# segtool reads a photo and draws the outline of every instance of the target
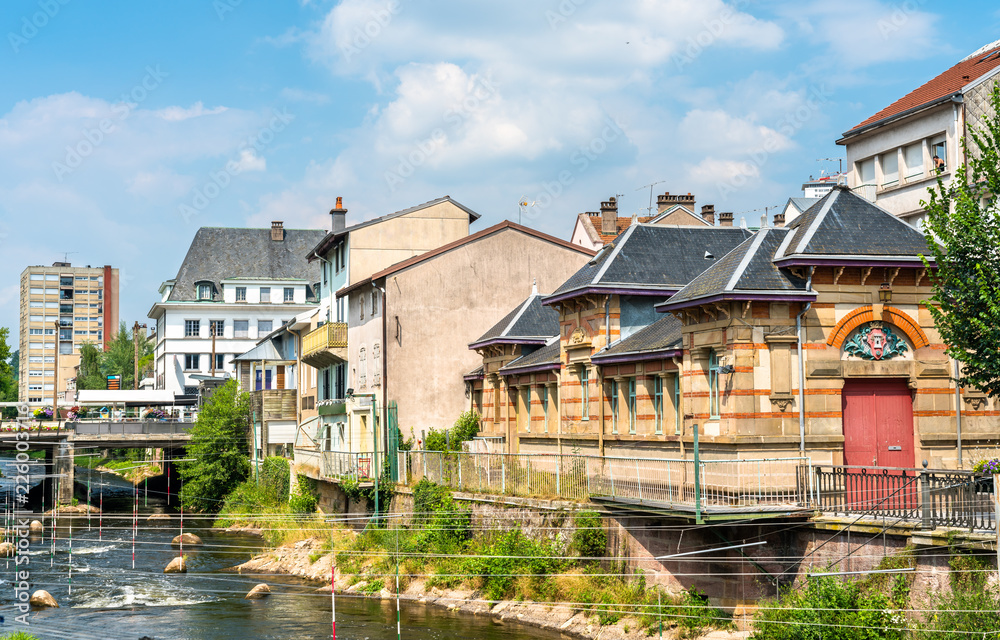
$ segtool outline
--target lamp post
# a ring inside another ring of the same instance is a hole
[[[879,288],[879,301],[884,304],[891,303],[892,301],[892,285],[888,282],[883,282]]]
[[[133,327],[134,357],[134,372],[133,389],[138,391],[139,381],[139,330],[148,328],[146,324],[141,324],[136,320]]]

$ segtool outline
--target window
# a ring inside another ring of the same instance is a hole
[[[224,320],[210,320],[210,336],[221,337],[224,335]]]
[[[590,399],[589,398],[589,371],[585,364],[581,368],[580,376],[581,396],[581,420],[589,420]]]
[[[60,277],[56,274],[46,274],[45,276],[45,280],[48,281],[58,281]]]
[[[28,305],[32,308],[40,308],[44,307],[44,303],[41,301],[30,301]]]
[[[294,302],[294,288],[290,287],[284,287],[283,292],[283,301],[286,303],[290,303]]]
[[[258,337],[264,337],[272,331],[273,321],[269,320],[258,320]]]
[[[945,137],[943,137],[931,141],[931,148],[932,158],[937,157],[940,161],[934,160],[935,170],[940,173],[947,170],[947,150]]]
[[[373,387],[377,387],[380,385],[381,369],[381,361],[380,344],[375,342],[372,349],[373,373]]]
[[[361,347],[359,351],[358,361],[359,383],[359,388],[364,389],[367,383],[367,370],[366,351],[365,347]]]
[[[190,371],[200,370],[200,354],[185,354],[184,359],[184,369]]]
[[[29,335],[42,335],[43,333],[43,329],[39,328],[38,329],[32,328],[33,329],[29,329]]]
[[[212,288],[213,288],[211,284],[198,284],[198,300],[212,300]]]
[[[371,315],[374,317],[378,312],[378,291],[374,289],[371,293],[371,311],[372,311]]]
[[[260,303],[270,303],[271,299],[270,298],[270,287],[260,287]]]
[[[215,370],[225,370],[225,354],[215,354]]]
[[[904,147],[903,152],[905,167],[905,176],[907,180],[922,178],[924,175],[923,146],[922,142]]]
[[[882,178],[881,187],[886,188],[898,185],[899,181],[899,175],[898,154],[897,150],[893,150],[882,155],[881,158]]]
[[[611,380],[611,394],[610,403],[612,422],[612,433],[617,435],[618,431],[619,387],[618,380]]]
[[[548,434],[549,418],[549,398],[548,387],[544,385],[540,387],[540,393],[542,408],[544,432]]]
[[[29,344],[29,349],[42,349],[43,347],[43,343],[36,342],[32,342],[30,343]]]
[[[655,425],[655,434],[663,434],[663,376],[656,376],[654,379],[654,403]]]
[[[60,343],[59,350],[60,355],[67,355],[73,353],[73,345],[70,341],[65,343]]]
[[[236,287],[235,292],[235,298],[236,302],[246,302],[246,287]]]
[[[43,372],[39,370],[31,370],[33,371],[29,371],[29,377],[39,377],[43,376]]]
[[[234,320],[234,338],[248,338],[248,332],[249,320]]]
[[[339,298],[336,302],[336,322],[341,323],[345,321],[345,298]]]
[[[364,295],[359,295],[357,299],[359,308],[359,319],[363,321],[365,317]]]
[[[42,364],[43,360],[44,359],[40,356],[29,356],[28,360],[30,364]]]
[[[44,279],[44,278],[43,274],[36,274],[32,273],[34,274],[30,274],[30,280],[35,281],[40,281]]]
[[[200,337],[200,320],[185,320],[185,337]]]
[[[35,288],[36,287],[32,287],[31,289],[30,287],[30,294],[35,295],[43,295],[44,293],[44,289],[39,287]]]
[[[55,335],[55,329],[53,328],[51,329],[47,328],[45,329],[44,330],[44,335]]]
[[[718,355],[713,349],[710,354],[709,363],[709,405],[710,418],[717,419],[720,417],[719,385],[719,366]]]
[[[500,421],[500,400],[501,398],[499,384],[493,388],[493,420],[494,424],[498,424]]]
[[[31,391],[42,391],[43,387],[39,384],[35,385],[28,385],[28,390]]]
[[[637,406],[636,395],[636,379],[634,378],[629,378],[628,385],[628,399],[629,421],[629,434],[636,434],[636,410]]]
[[[34,322],[43,322],[43,316],[39,315],[30,315],[29,317],[29,321]]]

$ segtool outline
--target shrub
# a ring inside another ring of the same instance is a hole
[[[575,529],[572,538],[572,545],[578,556],[589,558],[598,558],[606,556],[607,536],[601,516],[595,511],[581,511],[575,515],[574,520]]]
[[[297,477],[297,483],[296,492],[290,496],[288,502],[289,508],[293,513],[300,514],[310,514],[315,512],[317,507],[318,499],[316,492],[316,481],[303,475],[299,474]]]
[[[951,593],[933,596],[934,611],[927,614],[922,630],[916,636],[922,640],[942,640],[960,635],[994,633],[1000,626],[1000,594],[988,585],[989,564],[974,555],[961,553],[954,555],[950,562]]]
[[[290,467],[288,459],[278,456],[273,456],[265,459],[262,464],[259,473],[260,486],[277,502],[283,502],[289,495]]]

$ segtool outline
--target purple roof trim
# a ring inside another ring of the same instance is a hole
[[[535,345],[545,345],[553,336],[548,337],[530,338],[507,338],[501,337],[493,338],[482,341],[469,344],[469,349],[474,349],[487,346],[494,344],[512,344]]]
[[[653,306],[656,311],[663,312],[719,301],[731,300],[763,300],[796,302],[801,301],[813,301],[817,298],[817,294],[811,293],[790,294],[777,292],[773,294],[742,294],[738,292],[729,292],[710,296],[690,299],[672,303],[669,300]]]
[[[481,373],[479,374],[467,374],[463,376],[463,380],[467,381],[482,380],[484,379],[485,375]]]
[[[600,365],[606,365],[631,362],[664,359],[682,355],[683,349],[664,349],[664,350],[648,352],[637,352],[618,354],[603,356],[596,354],[591,357],[591,361]]]
[[[918,257],[907,257],[879,259],[869,259],[865,258],[853,259],[848,257],[828,258],[790,257],[774,261],[775,265],[782,267],[795,266],[857,266],[888,267],[903,266],[911,264],[918,268],[923,266],[922,260]],[[935,265],[934,260],[929,260],[931,267]]]
[[[548,305],[590,293],[597,293],[656,297],[669,296],[676,293],[681,289],[675,287],[671,288],[657,289],[633,287],[596,286],[592,285],[572,290],[561,294],[553,294],[542,299],[542,305]]]
[[[546,363],[518,368],[508,369],[506,367],[502,368],[497,372],[501,375],[517,375],[542,371],[557,370],[561,368],[561,363]]]

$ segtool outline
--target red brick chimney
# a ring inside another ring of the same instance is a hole
[[[601,233],[607,235],[617,235],[617,223],[618,211],[617,202],[615,197],[611,197],[608,201],[601,202],[601,218],[602,222],[601,229]]]
[[[714,226],[715,222],[715,214],[714,205],[709,204],[702,206],[701,212],[701,216],[709,225]]]

